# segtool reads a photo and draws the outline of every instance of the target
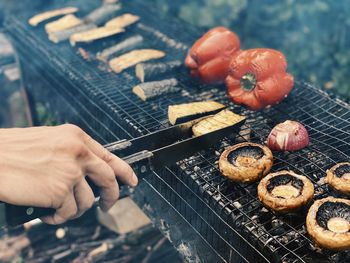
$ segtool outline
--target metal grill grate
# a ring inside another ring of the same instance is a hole
[[[297,215],[277,216],[265,209],[256,197],[256,183],[248,185],[233,183],[222,177],[218,171],[217,162],[220,154],[226,146],[245,140],[263,143],[272,127],[278,123],[288,119],[298,120],[304,124],[309,131],[311,142],[309,148],[293,153],[274,153],[275,161],[273,170],[289,169],[306,176],[315,184],[316,199],[330,194],[338,195],[326,186],[322,179],[327,169],[338,162],[350,160],[350,106],[306,83],[298,82],[290,96],[279,105],[261,112],[251,112],[231,103],[227,100],[224,87],[201,86],[183,73],[176,75],[183,89],[181,93],[168,95],[148,102],[141,102],[131,91],[131,87],[138,83],[132,69],[118,75],[106,71],[105,66],[96,61],[85,61],[78,54],[78,50],[72,48],[66,43],[55,45],[49,42],[42,28],[38,29],[30,28],[25,22],[28,17],[12,17],[7,23],[9,32],[22,57],[23,68],[27,67],[26,63],[31,63],[33,73],[40,75],[71,103],[87,124],[98,136],[101,142],[119,138],[131,138],[167,127],[167,107],[172,104],[209,99],[214,99],[230,106],[232,110],[247,117],[248,121],[235,140],[223,140],[221,145],[183,161],[167,171],[174,177],[168,180],[178,180],[172,184],[164,177],[164,193],[168,187],[180,197],[190,192],[200,200],[196,203],[189,203],[193,211],[202,211],[200,216],[213,232],[201,233],[210,244],[217,242],[215,233],[219,233],[224,242],[231,244],[230,233],[223,233],[223,226],[227,225],[227,231],[235,230],[252,244],[257,244],[259,249],[267,257],[279,262],[312,262],[313,260],[343,262],[350,259],[349,252],[337,253],[317,250],[307,235],[305,227],[305,211]],[[181,22],[162,17],[141,1],[124,3],[123,11],[134,13],[141,16],[141,23],[131,28],[129,34],[141,34],[145,39],[144,46],[158,48],[167,51],[167,60],[178,59],[183,60],[187,47],[201,32]],[[84,49],[93,57],[97,52],[120,39],[116,38],[85,46]],[[205,219],[205,213],[215,213],[222,221]],[[185,216],[191,223],[194,216],[184,210]],[[208,210],[203,210],[206,203]],[[80,1],[72,1],[79,5]],[[161,33],[156,27],[167,34]],[[221,251],[222,256],[227,252]],[[216,249],[220,250],[219,244]]]

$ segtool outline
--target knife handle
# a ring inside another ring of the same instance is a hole
[[[56,209],[50,208],[30,207],[5,204],[5,214],[6,222],[8,226],[15,226],[20,225],[37,218],[54,214],[55,210]]]

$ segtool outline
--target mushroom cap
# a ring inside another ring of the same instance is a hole
[[[313,197],[314,193],[314,187],[311,181],[306,177],[302,175],[299,175],[291,171],[283,170],[282,171],[271,173],[265,177],[261,180],[258,186],[258,196],[260,201],[267,207],[275,211],[280,213],[284,213],[293,211],[297,210],[308,203]],[[291,191],[284,196],[279,195],[279,191],[273,191],[275,188],[283,186],[291,186],[284,189],[282,187],[281,192],[286,190]],[[300,190],[298,194],[292,189]],[[277,181],[279,177],[281,181]]]
[[[348,162],[343,162],[337,164],[327,171],[326,181],[331,187],[344,194],[349,195],[350,195],[350,163]]]
[[[219,168],[223,176],[227,177],[231,180],[238,182],[244,182],[244,183],[257,181],[258,180],[269,172],[272,166],[273,162],[273,158],[271,150],[267,147],[256,143],[244,142],[235,145],[227,148],[221,155],[219,161]]]
[[[320,225],[317,218],[319,209],[326,203],[342,203],[347,207],[346,211],[342,211],[347,214],[347,218],[345,218],[349,223],[350,215],[350,200],[332,197],[328,197],[315,201],[309,210],[306,218],[306,222],[307,230],[310,236],[311,236],[318,246],[329,249],[336,250],[343,250],[350,249],[350,231],[337,233],[328,229]],[[330,221],[329,219],[327,223]]]

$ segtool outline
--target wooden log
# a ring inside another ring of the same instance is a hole
[[[159,81],[148,82],[142,83],[138,85],[133,88],[133,92],[141,99],[144,101],[165,94],[174,93],[180,91],[181,89],[182,88],[178,87],[178,81],[174,78],[170,78],[172,79],[168,79]]]
[[[131,37],[130,37],[117,44],[105,49],[100,52],[97,53],[96,58],[102,61],[106,62],[110,56],[114,55],[114,54],[127,52],[134,49],[135,48],[140,45],[143,41],[143,37],[140,35],[136,35]]]
[[[136,65],[135,70],[136,75],[141,82],[147,81],[154,80],[157,78],[167,75],[169,73],[173,73],[177,71],[182,65],[181,61],[176,60],[176,61],[165,62],[151,63],[141,63]]]

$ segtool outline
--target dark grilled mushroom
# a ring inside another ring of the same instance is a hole
[[[309,202],[313,198],[314,192],[314,187],[311,181],[306,177],[287,170],[283,170],[275,173],[271,173],[261,180],[258,186],[258,196],[261,202],[267,207],[277,212],[284,213],[293,211],[297,210]]]
[[[318,246],[329,249],[336,250],[343,250],[350,249],[350,200],[331,197],[329,197],[316,201],[310,208],[306,220],[307,231],[314,240]]]
[[[332,187],[340,192],[345,194],[350,195],[350,163],[348,162],[343,162],[345,163],[340,163],[334,166],[330,169],[327,171],[326,182]]]
[[[227,177],[232,180],[238,182],[253,182],[258,180],[267,174],[270,170],[272,166],[273,162],[273,156],[271,150],[265,146],[259,144],[253,143],[244,142],[233,146],[226,149],[221,155],[219,161],[219,167],[221,172],[223,176]]]

